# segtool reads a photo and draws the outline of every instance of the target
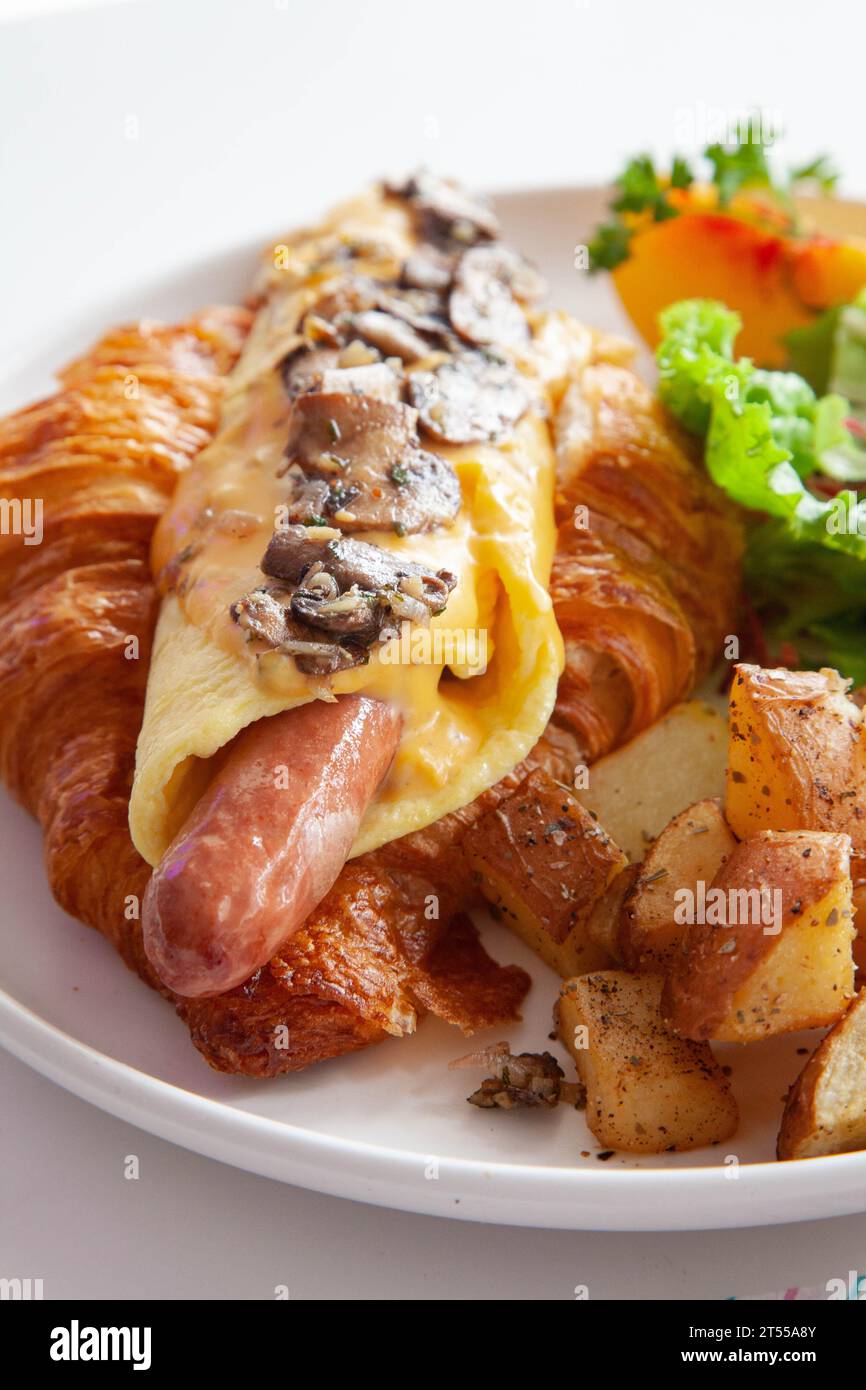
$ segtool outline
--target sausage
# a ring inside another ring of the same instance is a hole
[[[402,718],[391,705],[359,695],[347,695],[330,704],[318,700],[254,723],[239,735],[225,762],[167,850],[150,879],[143,901],[142,924],[145,952],[162,982],[180,996],[204,997],[220,994],[249,978],[290,938],[331,887],[351,850],[363,814],[390,767],[400,739]]]

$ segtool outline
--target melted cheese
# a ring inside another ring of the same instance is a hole
[[[163,602],[157,630],[130,808],[130,826],[138,850],[155,865],[219,765],[221,751],[251,722],[309,701],[357,691],[397,703],[404,715],[403,737],[391,771],[362,823],[354,855],[430,823],[474,798],[511,769],[537,741],[552,710],[563,649],[547,589],[555,541],[553,517],[554,456],[545,415],[550,372],[538,368],[533,383],[538,401],[502,444],[435,448],[451,461],[460,479],[464,503],[454,524],[419,536],[370,531],[359,537],[430,567],[455,572],[459,582],[429,631],[487,633],[487,671],[446,669],[444,662],[393,663],[375,647],[368,663],[325,679],[303,675],[292,659],[273,651],[259,656],[229,615],[232,603],[264,581],[258,567],[289,489],[278,473],[284,454],[290,406],[280,381],[279,363],[297,342],[297,324],[329,279],[345,274],[345,267],[328,259],[334,239],[371,242],[370,259],[352,266],[358,273],[385,276],[411,251],[412,239],[406,211],[371,194],[337,211],[320,229],[279,245],[259,284],[267,298],[228,386],[220,432],[181,481],[171,508],[156,531],[153,556],[155,573],[185,550],[182,585]],[[517,363],[525,373],[532,373],[531,351]],[[583,341],[576,329],[568,351]]]

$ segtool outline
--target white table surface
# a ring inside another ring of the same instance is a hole
[[[56,320],[149,274],[307,216],[377,172],[428,164],[488,188],[604,181],[629,152],[696,147],[721,110],[733,118],[758,102],[788,132],[783,154],[792,161],[832,150],[852,192],[866,193],[861,71],[866,19],[851,3],[729,0],[722,10],[684,0],[544,0],[441,0],[434,6],[388,0],[254,0],[121,4],[105,7],[38,0],[36,20],[11,19],[0,28],[0,160],[4,197],[0,270],[0,358],[12,358]],[[594,1298],[721,1298],[824,1283],[866,1263],[866,1216],[763,1230],[667,1235],[580,1234],[484,1227],[375,1209],[284,1187],[181,1151],[94,1110],[0,1053],[0,1276],[43,1278],[46,1297],[269,1298],[284,1284],[294,1298],[569,1299],[582,1283]],[[26,10],[20,0],[0,0],[0,20]],[[123,1178],[124,1159],[138,1156],[140,1179]]]
[[[43,1279],[45,1297],[180,1299],[194,1298],[271,1299],[276,1285],[286,1285],[293,1299],[361,1299],[573,1300],[576,1285],[586,1285],[591,1299],[724,1299],[733,1293],[761,1295],[796,1284],[820,1287],[861,1267],[866,1246],[866,1215],[777,1228],[666,1235],[562,1232],[494,1227],[395,1212],[301,1191],[184,1152],[108,1116],[65,1093],[6,1054],[0,1052],[0,1111],[3,1115],[0,1200],[0,1274]],[[124,1168],[131,1154],[139,1159],[139,1179],[124,1178]]]

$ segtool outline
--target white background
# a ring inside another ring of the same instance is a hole
[[[440,0],[237,0],[233,3],[145,2],[102,7],[38,4],[39,18],[0,25],[0,237],[0,358],[13,361],[40,333],[101,297],[237,241],[292,225],[376,173],[426,163],[488,188],[606,180],[629,152],[698,145],[719,111],[736,115],[758,104],[788,131],[783,154],[792,161],[832,151],[852,193],[866,193],[862,68],[866,22],[852,3],[728,0],[721,6],[678,0],[632,3],[621,0]],[[388,1212],[292,1190],[182,1152],[85,1106],[6,1056],[0,1056],[1,1274],[44,1279],[46,1296],[272,1297],[275,1284],[287,1284],[294,1298],[572,1298],[575,1285],[588,1284],[592,1297],[717,1298],[819,1284],[866,1264],[866,1216],[764,1231],[637,1237],[486,1228]],[[133,1153],[141,1160],[138,1182],[123,1180],[123,1159]],[[29,9],[21,0],[0,0],[0,17]]]

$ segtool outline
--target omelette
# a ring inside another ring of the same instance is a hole
[[[183,477],[154,537],[152,560],[162,594],[130,805],[130,830],[137,849],[156,870],[145,906],[145,939],[161,978],[180,993],[218,993],[267,959],[286,934],[286,922],[317,905],[345,861],[437,821],[470,802],[508,773],[539,740],[553,708],[564,653],[548,589],[554,546],[555,457],[548,420],[569,374],[589,351],[587,330],[532,306],[544,288],[533,267],[501,242],[491,209],[444,182],[422,174],[400,185],[379,185],[269,249],[255,285],[253,328],[225,390],[220,428]],[[241,887],[227,888],[225,863],[254,841],[263,820],[273,842]],[[227,927],[205,923],[190,955],[203,896],[251,946],[226,974],[224,955],[237,955]],[[233,821],[225,806],[241,796],[247,809]],[[163,929],[166,915],[174,918],[182,945]],[[240,790],[254,765],[257,791]],[[272,920],[263,928],[260,899],[265,895]]]

